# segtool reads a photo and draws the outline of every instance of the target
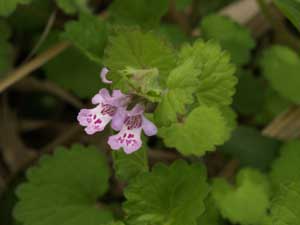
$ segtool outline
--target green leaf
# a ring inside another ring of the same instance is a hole
[[[159,129],[158,135],[163,138],[166,145],[170,147],[174,147],[184,155],[195,155],[199,156],[203,155],[206,151],[210,151],[215,150],[216,145],[221,145],[229,138],[230,128],[227,121],[219,110],[215,108],[204,106],[199,106],[198,108],[194,109],[182,123],[175,123],[168,127],[163,127]]]
[[[250,115],[254,115],[261,112],[264,109],[266,91],[264,87],[264,80],[261,78],[257,78],[252,75],[249,71],[240,71],[238,74],[239,81],[238,82],[235,96],[234,97],[233,105],[236,110],[243,115],[250,116]]]
[[[68,22],[65,26],[65,32],[63,36],[78,48],[92,60],[98,63],[101,63],[101,57],[103,56],[104,50],[106,44],[107,36],[107,30],[105,22],[99,18],[95,16],[89,14],[85,14],[81,13],[79,21],[74,21]]]
[[[18,4],[27,4],[31,2],[31,0],[0,0],[0,16],[4,16],[6,17],[8,16],[16,9]]]
[[[250,33],[248,29],[240,25],[233,20],[228,17],[213,14],[205,17],[201,21],[201,30],[203,33],[205,39],[213,39],[219,42],[221,46],[231,54],[231,58],[233,62],[239,65],[243,65],[247,63],[250,59],[250,55],[251,51],[255,46],[255,42]]]
[[[91,97],[98,92],[98,91],[103,85],[100,79],[99,74],[101,67],[95,63],[91,61],[75,48],[69,48],[58,56],[49,62],[43,67],[46,73],[46,76],[51,80],[57,83],[66,89],[71,90],[79,96],[85,98]]]
[[[69,150],[64,148],[60,148],[56,150],[53,156],[45,156],[40,160],[39,165],[30,169],[27,173],[27,179],[29,180],[18,188],[17,193],[19,200],[16,206],[14,214],[16,219],[26,225],[51,225],[55,224],[74,225],[80,225],[84,224],[91,225],[95,225],[104,224],[112,220],[112,216],[110,212],[106,210],[97,208],[97,199],[103,195],[107,191],[108,187],[109,169],[105,158],[95,147],[84,147],[80,145],[75,145]]]
[[[189,37],[183,32],[182,31],[177,25],[173,24],[162,23],[158,28],[157,31],[159,34],[168,40],[171,41],[174,46],[178,47],[182,45],[185,41],[189,41]]]
[[[232,102],[232,97],[235,91],[235,86],[237,82],[237,78],[234,76],[235,68],[230,62],[230,58],[228,53],[222,51],[219,45],[211,41],[207,42],[203,42],[202,40],[197,40],[192,46],[188,44],[184,46],[181,50],[180,55],[180,63],[188,59],[192,59],[197,67],[202,71],[199,77],[200,85],[198,86],[198,90],[196,94],[198,100],[200,104],[211,106],[216,106],[221,107],[230,105]]]
[[[268,87],[265,91],[264,103],[261,112],[260,112],[255,115],[255,119],[258,124],[267,124],[272,121],[275,117],[287,110],[292,106],[292,102],[281,96],[275,90],[270,87]]]
[[[9,39],[11,37],[12,31],[10,27],[6,22],[7,21],[1,20],[0,21],[0,32],[1,34],[0,39],[5,40]]]
[[[214,180],[213,185],[213,192],[212,190],[213,197],[223,217],[230,220],[233,224],[252,225],[261,223],[265,216],[270,203],[269,196],[270,198],[270,189],[267,177],[257,171],[253,169],[244,169],[239,172],[236,181],[236,186],[234,187],[229,184],[226,180],[222,178],[218,178]]]
[[[5,40],[2,40],[0,37],[0,79],[4,75],[11,69],[13,62],[13,49],[10,43]]]
[[[175,1],[176,7],[176,9],[180,10],[184,10],[185,9],[190,5],[191,5],[191,4],[193,0],[177,0]]]
[[[129,155],[125,153],[122,151],[115,151],[111,154],[113,154],[113,160],[115,172],[117,177],[122,180],[125,181],[129,181],[133,178],[137,177],[140,174],[148,171],[147,147],[143,144],[142,148],[135,152]]]
[[[192,225],[196,225],[196,219],[205,211],[204,200],[208,193],[208,185],[206,182],[206,172],[204,167],[199,165],[189,165],[183,161],[177,161],[168,167],[166,165],[160,164],[155,165],[151,173],[146,173],[142,174],[132,181],[125,190],[125,196],[127,200],[124,205],[124,208],[129,218],[130,224],[135,224],[139,223],[143,224],[168,225],[166,224],[179,225],[187,224]]]
[[[300,1],[298,0],[274,0],[275,5],[285,14],[298,30],[300,31]]]
[[[282,183],[281,182],[279,191],[276,194],[272,202],[271,212],[270,219],[271,222],[270,225],[294,225],[299,224],[300,218],[300,191],[299,193],[300,188],[300,184],[299,180],[295,180],[295,181],[287,183]]]
[[[263,56],[260,61],[261,68],[264,75],[270,83],[270,85],[284,97],[292,101],[298,105],[300,102],[300,88],[299,90],[300,82],[300,77],[299,73],[300,69],[300,59],[298,55],[292,50],[286,47],[282,46],[274,46],[264,52]]]
[[[151,28],[159,24],[161,17],[167,12],[169,4],[168,0],[151,1],[145,0],[115,0],[111,5],[109,9],[111,18],[114,23],[125,25],[139,25],[143,28]]]
[[[7,19],[11,25],[14,29],[14,35],[19,39],[17,44],[24,42],[23,46],[28,44],[28,39],[24,41],[24,32],[27,37],[32,37],[38,33],[40,36],[49,19],[51,14],[55,10],[52,1],[35,0],[31,0],[31,4],[22,5],[22,7],[18,7],[14,13]],[[30,46],[24,46],[29,48],[29,52],[31,50]],[[20,37],[17,36],[20,35]]]
[[[289,141],[288,143],[284,144],[280,150],[280,157],[275,161],[274,162],[272,166],[271,177],[272,181],[275,186],[275,187],[279,187],[281,183],[287,183],[296,180],[300,180],[300,163],[299,165],[300,158],[300,141],[296,140],[298,141]]]
[[[199,84],[198,77],[201,71],[195,67],[192,60],[187,60],[187,61],[178,66],[170,72],[167,82],[167,90],[163,96],[161,102],[157,107],[155,113],[155,117],[156,123],[165,126],[167,126],[177,121],[178,114],[184,115],[186,112],[186,105],[193,103],[193,94],[196,90]]]
[[[119,82],[122,77],[120,72],[128,68],[138,69],[143,70],[156,68],[159,73],[159,78],[164,81],[167,77],[170,71],[175,67],[176,63],[176,59],[172,48],[167,44],[162,41],[152,33],[143,33],[137,30],[122,30],[118,32],[117,31],[117,35],[113,36],[109,39],[109,44],[105,51],[105,55],[103,64],[109,68],[110,70],[108,77],[115,82]]]
[[[267,170],[276,156],[279,146],[279,142],[275,140],[261,135],[259,131],[251,127],[244,126],[240,126],[234,131],[230,140],[223,145],[220,149],[224,152],[231,155],[239,160],[242,166],[249,166],[257,168],[263,170]]]
[[[56,0],[56,2],[59,8],[63,10],[65,13],[70,14],[74,14],[78,12],[89,12],[88,3],[89,0]]]
[[[220,214],[216,205],[212,197],[210,195],[205,201],[205,211],[197,220],[197,224],[200,225],[219,225],[223,224],[221,221]]]

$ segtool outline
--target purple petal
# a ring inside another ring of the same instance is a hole
[[[106,78],[106,76],[109,71],[105,66],[101,71],[100,76],[101,79],[103,83],[111,84],[113,82],[109,80]]]
[[[94,104],[98,104],[103,102],[106,101],[111,98],[110,95],[109,91],[105,88],[101,88],[103,89],[100,89],[98,94],[95,95],[92,99],[92,103]]]
[[[123,126],[122,130],[117,134],[109,137],[108,142],[108,143],[113,150],[117,150],[123,147],[125,153],[128,154],[138,150],[142,145],[141,137],[141,128],[138,129],[128,130],[126,126]]]
[[[77,119],[79,122],[79,124],[85,127],[85,132],[90,135],[95,133],[98,132],[102,131],[111,120],[113,118],[108,114],[103,114],[102,111],[103,109],[101,105],[99,104],[98,106],[92,109],[84,109],[80,110],[79,115],[78,113]]]
[[[144,116],[143,117],[143,126],[142,124],[144,132],[147,136],[152,136],[157,134],[157,128],[154,123],[153,123]]]
[[[126,117],[126,112],[125,108],[119,107],[115,115],[113,116],[111,124],[112,129],[117,130],[115,131],[119,131],[121,130],[124,123],[124,121]]]
[[[133,116],[143,114],[144,110],[144,106],[140,104],[136,104],[134,108],[130,111],[128,113],[129,116]]]

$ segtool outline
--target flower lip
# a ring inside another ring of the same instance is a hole
[[[86,133],[90,135],[99,132],[103,131],[107,124],[112,120],[112,128],[116,130],[120,130],[124,121],[123,117],[123,113],[125,107],[129,100],[127,95],[125,95],[119,90],[114,90],[111,96],[107,89],[103,88],[92,99],[92,103],[97,106],[92,109],[82,109],[79,113],[77,119],[80,125],[85,126]]]
[[[157,134],[157,129],[155,125],[143,115],[144,111],[144,107],[138,103],[132,110],[126,112],[120,132],[117,134],[109,137],[108,143],[113,150],[118,150],[123,147],[125,153],[129,154],[133,152],[138,150],[142,146],[141,133],[143,129],[147,136],[151,136]]]

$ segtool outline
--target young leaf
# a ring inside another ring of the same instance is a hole
[[[16,8],[18,4],[27,4],[31,2],[33,0],[0,0],[0,16],[9,16]]]
[[[283,145],[280,151],[281,153],[279,158],[275,161],[274,162],[272,166],[271,177],[272,181],[275,186],[275,187],[279,187],[281,183],[287,183],[291,181],[298,180],[300,179],[300,167],[299,163],[300,159],[300,141],[291,141]]]
[[[119,24],[128,25],[139,25],[144,28],[150,28],[159,24],[160,18],[167,12],[169,4],[168,0],[151,1],[143,0],[115,0],[111,5],[109,9],[112,21]]]
[[[24,225],[51,225],[55,224],[76,225],[86,224],[89,225],[95,225],[104,224],[112,220],[112,216],[110,212],[96,207],[97,199],[107,191],[108,187],[109,169],[104,156],[94,147],[84,147],[80,145],[75,145],[69,150],[64,148],[60,148],[56,150],[53,156],[44,156],[40,161],[38,166],[34,167],[27,172],[27,179],[29,180],[18,188],[17,193],[19,200],[16,206],[14,214],[16,219]]]
[[[235,70],[234,66],[230,63],[230,59],[229,55],[221,50],[220,46],[211,41],[207,42],[203,42],[202,40],[197,40],[192,46],[188,44],[184,46],[181,50],[179,57],[181,62],[190,59],[194,61],[196,67],[197,67],[202,71],[199,77],[199,84],[198,88],[196,95],[199,102],[201,104],[209,106],[216,106],[221,107],[230,105],[232,102],[232,97],[235,91],[235,86],[237,82],[237,79],[234,75]]]
[[[226,180],[222,178],[218,178],[214,180],[213,185],[213,192],[212,190],[213,197],[223,217],[228,219],[234,224],[251,225],[256,224],[260,224],[263,220],[267,212],[270,202],[269,198],[270,196],[270,189],[267,177],[257,171],[253,169],[242,169],[237,176],[236,187],[231,186]]]
[[[124,181],[129,181],[133,178],[137,177],[140,174],[148,171],[147,151],[147,147],[143,144],[142,148],[135,152],[129,155],[127,154],[122,151],[115,151],[111,154],[113,154],[113,160],[115,172],[118,178]]]
[[[174,147],[180,152],[185,155],[195,155],[199,156],[203,155],[206,151],[210,151],[214,150],[216,145],[220,145],[224,143],[228,138],[231,130],[227,122],[228,122],[217,108],[215,108],[204,106],[200,106],[193,110],[184,121],[183,123],[175,123],[168,127],[163,127],[159,129],[158,135],[163,138],[166,145],[170,147]]]
[[[198,77],[200,75],[201,71],[195,67],[192,60],[188,60],[171,71],[169,76],[167,80],[167,92],[163,95],[162,99],[155,112],[155,117],[156,123],[164,126],[168,126],[172,123],[177,122],[177,114],[181,114],[184,115],[186,110],[185,105],[193,103],[193,94],[197,88],[199,84]]]
[[[132,181],[125,190],[125,196],[127,200],[124,205],[124,208],[128,216],[128,220],[134,224],[140,223],[145,224],[155,224],[159,225],[168,224],[177,225],[188,224],[195,225],[198,217],[203,213],[205,208],[204,204],[204,200],[208,193],[208,185],[206,182],[206,172],[203,166],[197,165],[189,165],[183,161],[177,161],[168,167],[162,164],[156,164],[151,173],[146,173],[142,174]]]
[[[233,132],[230,140],[226,142],[223,146],[220,147],[221,151],[231,155],[234,157],[238,158],[242,166],[249,166],[257,168],[263,170],[269,169],[271,163],[274,159],[276,157],[277,151],[279,147],[279,142],[273,139],[266,137],[262,136],[259,131],[251,127],[244,126],[240,126]]]
[[[300,1],[298,0],[274,0],[274,2],[279,9],[285,14],[298,30],[300,31]]]
[[[85,54],[92,60],[98,63],[101,63],[101,58],[103,54],[106,43],[107,37],[107,30],[105,22],[99,18],[90,14],[81,13],[79,21],[74,21],[68,22],[65,26],[65,32],[63,35],[66,39],[70,41]]]
[[[89,0],[56,0],[56,2],[59,8],[61,8],[65,13],[70,14],[74,14],[78,12],[88,12],[89,10],[88,5],[87,5]]]
[[[300,68],[300,59],[298,55],[292,50],[286,47],[282,46],[274,46],[269,49],[265,51],[262,58],[260,62],[263,74],[268,80],[273,88],[277,91],[284,97],[292,101],[297,104],[300,103],[300,92],[299,88],[300,84],[300,78],[299,74]]]
[[[233,62],[239,65],[244,65],[249,61],[250,57],[250,52],[255,46],[255,42],[250,33],[246,28],[240,25],[228,17],[217,15],[213,15],[205,16],[201,22],[201,30],[206,40],[207,39],[213,39],[219,42],[221,46],[231,54],[231,58]]]
[[[78,50],[74,48],[70,48],[65,51],[45,65],[44,69],[48,78],[53,81],[65,88],[71,90],[81,97],[90,97],[97,93],[98,91],[103,85],[99,77],[99,74],[101,67],[96,64],[83,55]]]
[[[157,37],[152,33],[143,33],[137,30],[122,30],[118,32],[117,31],[117,35],[113,36],[109,39],[109,44],[105,51],[105,55],[103,64],[110,69],[109,79],[111,79],[115,82],[119,81],[122,77],[121,76],[120,71],[124,70],[128,68],[141,69],[158,69],[160,79],[165,80],[171,70],[175,67],[176,63],[176,59],[172,48],[167,44],[163,42]]]

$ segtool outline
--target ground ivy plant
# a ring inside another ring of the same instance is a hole
[[[80,129],[82,138],[69,146],[51,149],[51,154],[44,154],[25,173],[15,192],[17,200],[13,210],[14,224],[27,225],[223,225],[227,224],[252,225],[298,225],[300,220],[300,140],[293,140],[282,143],[277,140],[263,136],[259,130],[280,113],[300,103],[299,78],[300,62],[299,51],[281,43],[265,48],[261,52],[249,30],[232,19],[218,14],[207,15],[204,11],[213,11],[214,3],[205,2],[191,23],[194,29],[184,33],[179,26],[169,23],[170,4],[168,0],[151,1],[143,0],[115,0],[101,6],[105,13],[96,17],[91,6],[98,1],[80,0],[56,0],[45,6],[48,15],[55,7],[54,14],[60,18],[44,38],[36,53],[53,50],[53,44],[61,42],[69,47],[40,68],[35,78],[46,80],[48,86],[54,85],[57,94],[85,105],[68,116]],[[13,54],[19,46],[13,46],[11,42],[38,30],[37,19],[31,18],[35,23],[28,27],[16,28],[14,24],[20,24],[28,12],[20,15],[19,10],[23,7],[27,10],[41,9],[39,0],[0,0],[0,79],[13,68]],[[299,0],[273,0],[295,27],[294,34],[299,28]],[[175,17],[193,10],[190,6],[198,1],[186,0],[175,0]],[[212,173],[210,166],[230,169],[229,177],[224,171]],[[159,160],[167,152],[170,160]],[[218,6],[232,1],[219,1]],[[202,31],[197,37],[197,29]],[[21,47],[20,52],[27,52]]]

